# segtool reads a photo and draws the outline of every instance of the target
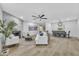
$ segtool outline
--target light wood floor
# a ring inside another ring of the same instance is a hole
[[[10,51],[9,55],[14,56],[79,56],[79,39],[73,38],[68,38],[70,39],[66,38],[62,38],[54,37],[51,36],[49,42],[50,43],[46,46],[37,46],[35,45],[35,41],[33,40],[34,41],[30,41],[20,40],[20,44],[17,46],[15,46],[10,48],[9,47]]]

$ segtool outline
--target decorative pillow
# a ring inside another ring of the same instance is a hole
[[[40,33],[40,36],[43,36],[43,33]]]

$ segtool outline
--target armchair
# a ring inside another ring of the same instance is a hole
[[[47,45],[48,43],[48,38],[47,33],[43,32],[43,35],[41,36],[40,37],[39,32],[37,35],[35,40],[36,44],[37,45],[42,44]]]

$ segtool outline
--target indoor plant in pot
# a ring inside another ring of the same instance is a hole
[[[12,34],[13,29],[16,24],[14,21],[9,21],[7,24],[6,21],[2,20],[0,20],[0,33],[2,34],[3,38],[2,40],[1,38],[2,47],[1,54],[4,55],[8,52],[6,50],[6,46],[5,43],[6,45],[6,40],[10,35],[11,34]]]

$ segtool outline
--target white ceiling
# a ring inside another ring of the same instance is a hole
[[[50,21],[58,19],[63,19],[64,21],[64,18],[75,17],[79,17],[79,4],[76,3],[72,4],[74,3],[67,4],[69,3],[62,3],[64,4],[60,3],[3,3],[1,4],[4,10],[18,17],[22,17],[23,15],[24,20],[32,20],[33,19],[32,16],[34,13],[35,12],[40,12],[41,9],[44,13],[45,13],[47,18],[49,19],[47,20],[52,20]],[[36,9],[37,9],[37,10],[36,11]]]

